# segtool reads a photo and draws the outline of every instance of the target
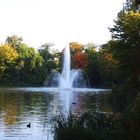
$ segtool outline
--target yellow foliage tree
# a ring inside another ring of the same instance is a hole
[[[70,42],[69,45],[72,53],[73,52],[81,51],[83,47],[83,45],[76,42]]]
[[[15,61],[18,57],[18,54],[16,50],[9,45],[5,44],[4,45],[0,45],[0,78],[2,76],[4,71],[5,71],[7,67],[15,63]]]

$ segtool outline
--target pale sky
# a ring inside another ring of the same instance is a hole
[[[112,37],[107,27],[111,27],[114,23],[113,20],[116,19],[117,14],[122,8],[122,3],[127,0],[0,0],[0,43],[4,43],[7,37],[7,36],[16,35],[23,38],[24,42],[30,46],[30,47],[39,48],[42,44],[50,42],[55,44],[55,48],[60,49],[64,48],[69,42],[75,41],[84,44],[91,43],[91,42],[97,45],[100,45],[107,42]]]

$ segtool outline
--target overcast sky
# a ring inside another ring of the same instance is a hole
[[[108,29],[110,27],[114,24],[113,20],[116,19],[117,14],[122,8],[122,3],[127,0],[0,0],[0,43],[4,43],[7,36],[16,35],[21,36],[25,42],[31,47],[37,48],[43,44],[49,42],[54,43],[56,48],[61,49],[66,46],[70,42],[75,41],[80,43],[85,44],[92,42],[98,45],[105,43],[110,39],[111,35]]]

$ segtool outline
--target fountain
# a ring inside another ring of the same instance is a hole
[[[47,90],[50,89],[54,91],[60,91],[59,94],[60,99],[63,104],[64,108],[64,111],[62,112],[67,112],[67,114],[69,110],[71,105],[70,106],[73,96],[73,90],[75,91],[77,89],[85,89],[89,88],[89,83],[87,79],[86,74],[80,69],[71,69],[71,62],[70,49],[69,47],[65,47],[64,51],[63,66],[62,73],[56,72],[58,71],[53,71],[47,79],[44,84],[47,88]]]
[[[45,86],[50,87],[56,87],[61,89],[65,89],[80,88],[86,88],[88,87],[89,89],[89,83],[87,79],[88,79],[84,73],[81,69],[71,69],[71,62],[70,49],[69,47],[65,47],[64,52],[63,69],[61,74],[58,72],[53,71],[45,82],[44,81]]]

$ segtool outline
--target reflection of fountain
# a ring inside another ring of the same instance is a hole
[[[50,76],[48,78],[46,82],[45,80],[45,86],[50,87],[60,87],[58,88],[63,89],[80,88],[84,88],[89,87],[89,84],[87,79],[86,76],[81,69],[73,69],[71,70],[70,53],[70,48],[68,47],[67,46],[64,50],[64,54],[63,69],[61,74],[58,72],[52,72]]]

